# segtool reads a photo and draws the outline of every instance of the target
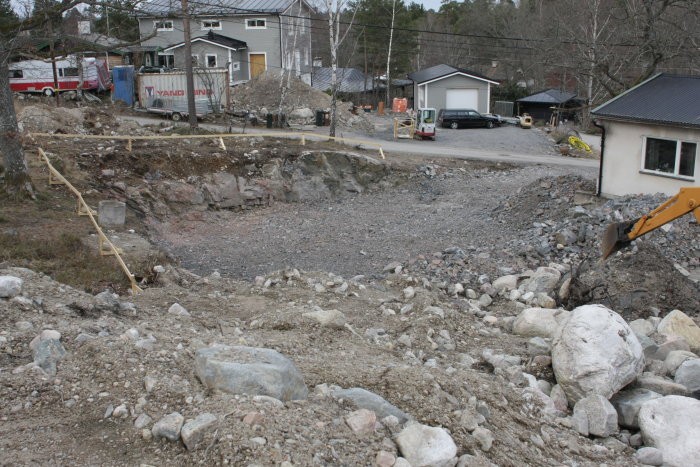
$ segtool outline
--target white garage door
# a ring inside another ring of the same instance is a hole
[[[478,110],[478,89],[446,89],[446,108],[455,109],[463,109],[465,108]]]

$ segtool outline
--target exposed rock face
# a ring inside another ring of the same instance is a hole
[[[662,398],[649,401],[642,405],[639,414],[639,424],[645,445],[662,450],[664,463],[672,467],[700,467],[700,424],[696,421],[700,420],[700,401],[682,396],[667,396]]]
[[[570,405],[575,404],[578,400],[591,394],[599,394],[608,398],[635,379],[644,369],[644,359],[641,346],[636,337],[624,320],[615,312],[601,305],[584,305],[573,310],[569,319],[563,324],[561,333],[554,343],[552,351],[552,364],[557,381],[566,394]]]
[[[216,345],[197,350],[195,365],[195,371],[200,380],[209,388],[235,394],[264,395],[273,397],[283,401],[306,399],[308,392],[302,376],[291,361],[279,353],[271,349],[237,346]]]

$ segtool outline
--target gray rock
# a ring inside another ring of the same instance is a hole
[[[471,408],[467,408],[463,410],[460,419],[460,423],[467,431],[471,432],[475,430],[480,425],[486,422],[485,417],[480,413],[476,411]]]
[[[657,393],[663,395],[682,395],[684,396],[688,394],[687,388],[683,385],[674,382],[665,378],[646,373],[637,378],[637,386]]]
[[[57,371],[57,365],[64,357],[66,352],[60,341],[60,334],[56,331],[46,330],[34,339],[30,345],[33,355],[34,363],[49,375],[56,375]]]
[[[487,452],[491,449],[494,439],[493,435],[491,431],[482,427],[478,427],[472,432],[472,436],[479,442],[480,447],[482,451]]]
[[[662,397],[662,395],[647,389],[639,388],[623,391],[614,395],[610,401],[617,411],[619,424],[622,426],[630,428],[639,428],[638,414],[641,407],[645,402]]]
[[[583,305],[572,311],[569,319],[563,324],[560,335],[555,339],[552,349],[552,365],[557,382],[565,392],[570,404],[574,404],[580,399],[592,394],[601,394],[607,399],[631,382],[641,373],[644,367],[644,359],[641,346],[636,337],[622,317],[613,311],[601,305]]]
[[[663,466],[663,455],[662,451],[656,448],[652,447],[643,447],[636,452],[635,455],[636,458],[639,463],[644,465],[659,466]]]
[[[551,345],[541,337],[533,337],[532,339],[528,340],[527,345],[528,354],[533,356],[542,355],[549,355],[551,349]]]
[[[498,278],[491,284],[498,294],[499,293],[505,291],[509,292],[517,288],[518,276],[514,275],[507,275]]]
[[[141,413],[136,419],[134,423],[134,427],[138,429],[142,429],[146,427],[152,422],[152,418],[146,414],[145,413]]]
[[[440,465],[449,461],[454,458],[457,452],[457,447],[452,438],[443,428],[435,427],[431,427],[417,423],[411,423],[400,432],[396,437],[395,441],[402,455],[409,463],[413,467],[425,467],[429,466]]]
[[[541,337],[552,338],[556,336],[561,325],[569,316],[569,312],[563,310],[540,308],[527,308],[521,312],[513,323],[513,333],[519,335],[529,337]]]
[[[675,375],[675,382],[686,387],[690,394],[694,397],[700,396],[700,359],[685,360],[678,368]]]
[[[174,412],[167,415],[162,418],[152,427],[151,432],[154,438],[165,438],[171,441],[177,441],[180,437],[180,433],[184,422],[184,418],[179,412]]]
[[[668,396],[649,401],[642,405],[639,414],[639,423],[645,446],[654,447],[662,451],[664,464],[673,467],[700,467],[700,423],[700,400],[679,396]]]
[[[523,292],[531,292],[536,293],[540,292],[549,293],[555,290],[558,283],[561,277],[561,272],[556,269],[549,267],[539,267],[529,279],[524,280],[520,287]]]
[[[183,442],[189,451],[195,450],[200,447],[207,434],[214,431],[219,426],[218,418],[214,415],[210,413],[204,413],[189,421],[182,426],[181,435]]]
[[[197,350],[195,361],[195,372],[199,378],[208,388],[234,394],[267,395],[283,401],[294,400],[305,400],[309,391],[304,383],[303,378],[292,362],[281,354],[271,349],[237,346],[215,345]]]
[[[684,361],[698,358],[698,356],[691,352],[687,351],[671,351],[667,356],[664,363],[668,372],[671,376],[675,376],[676,370]]]
[[[412,417],[399,409],[380,396],[364,389],[355,387],[357,388],[341,389],[332,392],[332,396],[336,398],[351,399],[357,408],[370,410],[376,413],[377,418],[381,419],[391,415],[396,417],[399,421],[402,424],[412,419]]]
[[[117,311],[120,307],[120,303],[118,299],[111,292],[107,291],[103,291],[95,296],[97,310],[108,311]]]
[[[304,317],[315,321],[323,327],[326,327],[338,329],[342,329],[345,325],[347,321],[345,316],[341,311],[333,309],[334,310],[325,310],[319,309],[311,312],[302,313]]]
[[[673,335],[667,335],[665,341],[658,345],[658,348],[653,358],[659,360],[665,361],[665,360],[670,352],[679,350],[686,351],[690,351],[690,347],[684,338],[679,336]]]
[[[176,315],[179,316],[190,316],[190,313],[182,306],[178,303],[175,303],[169,307],[168,312],[170,314]]]
[[[655,358],[657,352],[659,347],[657,343],[649,337],[643,336],[637,336],[639,342],[642,347],[645,360],[649,360]]]
[[[617,421],[618,417],[615,409],[605,397],[597,394],[593,394],[579,400],[575,405],[573,410],[576,417],[582,417],[581,413],[586,415],[587,423],[588,433],[595,436],[604,437],[610,436],[618,431]]]
[[[21,293],[23,284],[23,280],[17,277],[4,275],[5,276],[0,276],[0,298],[11,298],[16,296]]]
[[[629,325],[633,332],[638,336],[648,336],[652,334],[655,330],[655,326],[649,321],[645,319],[636,319],[638,320],[630,321]]]

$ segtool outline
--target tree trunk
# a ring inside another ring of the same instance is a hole
[[[183,25],[184,45],[185,62],[186,84],[187,103],[188,113],[188,120],[191,130],[198,127],[194,89],[194,77],[192,59],[191,32],[190,17],[187,0],[181,0]]]
[[[9,80],[8,58],[6,54],[0,58],[0,147],[2,148],[4,169],[4,185],[2,189],[9,197],[16,199],[29,198],[34,199],[34,188],[30,178],[21,143]]]

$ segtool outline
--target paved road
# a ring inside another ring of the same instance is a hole
[[[343,130],[337,132],[337,136],[380,144],[386,154],[414,154],[435,157],[500,161],[524,164],[538,164],[550,166],[563,166],[596,169],[600,163],[596,160],[565,157],[553,154],[530,154],[518,151],[492,151],[481,149],[471,149],[467,147],[457,147],[444,145],[437,141],[398,140],[390,141],[380,138],[375,138],[362,134]],[[118,116],[119,119],[135,121],[142,125],[163,123],[164,119],[136,116]],[[216,124],[200,123],[200,127],[217,132],[228,132],[229,126]],[[259,127],[249,128],[245,132],[250,133],[269,133],[277,131]],[[308,127],[314,131],[304,132],[307,136],[311,133],[327,135],[327,128]],[[233,127],[232,132],[241,132],[243,128]],[[186,123],[179,123],[176,125],[186,125]],[[457,131],[470,131],[468,130],[453,130]]]

